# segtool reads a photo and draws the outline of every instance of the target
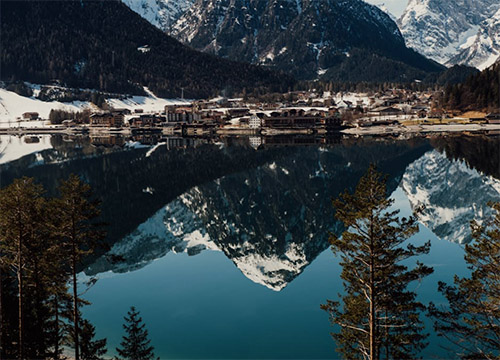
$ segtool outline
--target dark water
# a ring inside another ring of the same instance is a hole
[[[418,260],[435,267],[435,273],[414,287],[423,301],[443,302],[437,291],[437,281],[451,282],[455,274],[466,275],[462,245],[470,240],[469,221],[489,216],[488,200],[500,200],[500,141],[497,136],[467,135],[408,140],[386,139],[255,138],[202,140],[170,139],[159,145],[154,138],[136,139],[144,145],[123,139],[44,138],[51,148],[0,165],[0,179],[2,187],[21,175],[35,176],[52,193],[59,179],[77,172],[93,185],[97,195],[103,199],[103,217],[110,223],[108,241],[112,248],[110,253],[90,259],[81,275],[82,282],[92,275],[100,279],[84,296],[93,304],[84,309],[84,314],[97,328],[98,336],[107,337],[111,356],[121,340],[123,317],[132,304],[139,309],[147,325],[157,355],[163,358],[286,358],[329,359],[337,357],[327,314],[318,308],[327,298],[334,299],[342,287],[338,262],[327,247],[328,232],[342,233],[341,225],[334,220],[331,199],[347,188],[352,190],[372,161],[388,176],[389,195],[404,216],[423,203],[426,209],[420,217],[421,231],[410,241],[418,243],[431,239],[432,252]],[[426,358],[448,357],[441,339],[431,334],[429,348],[421,355]],[[0,157],[15,159],[2,138],[5,149]],[[30,141],[24,148],[37,146]],[[121,262],[110,261],[119,257]]]

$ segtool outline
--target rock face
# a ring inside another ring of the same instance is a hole
[[[477,171],[468,167],[463,161],[458,160],[450,161],[444,154],[437,151],[430,151],[408,167],[403,178],[401,186],[407,195],[411,205],[415,209],[422,205],[424,209],[418,219],[440,238],[448,241],[460,243],[469,243],[472,239],[470,225],[471,220],[479,220],[484,217],[489,217],[492,212],[487,203],[500,197],[500,180],[484,175]]]
[[[171,27],[182,14],[188,10],[195,0],[121,0],[129,7],[151,23],[164,31],[168,32]]]
[[[494,16],[484,21],[480,24],[480,28],[477,34],[469,38],[466,44],[462,45],[459,53],[448,61],[448,64],[465,64],[476,67],[482,71],[500,60],[500,8],[494,15]]]
[[[426,56],[446,65],[463,64],[474,66],[483,69],[495,62],[499,55],[500,47],[498,33],[500,16],[498,12],[500,4],[497,0],[459,0],[455,1],[441,0],[410,0],[406,9],[398,22],[399,26],[408,46],[418,51]]]
[[[406,47],[402,36],[395,22],[384,12],[378,8],[359,0],[196,0],[192,6],[180,17],[169,33],[182,42],[196,49],[240,61],[266,65],[290,72],[299,78],[315,78],[322,77],[327,79],[354,80],[351,73],[356,73],[360,80],[378,80],[373,78],[377,72],[362,66],[356,69],[353,64],[359,64],[362,60],[377,64],[377,69],[392,63],[392,72],[378,71],[377,76],[387,79],[422,76],[427,71],[440,71],[439,67]]]

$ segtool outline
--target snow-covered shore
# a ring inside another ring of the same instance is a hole
[[[21,126],[15,121],[19,118],[21,118],[23,113],[28,112],[37,112],[42,119],[48,119],[50,111],[53,109],[69,111],[80,111],[91,106],[92,105],[88,102],[75,101],[70,103],[65,103],[57,101],[46,102],[33,97],[27,97],[21,96],[13,92],[0,88],[0,127],[14,127]],[[29,122],[29,126],[33,126],[34,122]]]
[[[30,112],[37,112],[40,118],[46,120],[49,116],[51,109],[77,112],[86,109],[99,110],[94,104],[84,101],[63,102],[55,101],[43,101],[33,96],[29,97],[21,96],[13,92],[0,88],[0,128],[21,127],[37,127],[46,126],[49,124],[38,121],[33,121],[18,123],[23,113]],[[156,96],[146,88],[147,96],[133,96],[121,98],[111,98],[106,100],[110,107],[118,109],[127,109],[133,112],[137,109],[141,109],[145,112],[163,112],[166,105],[181,105],[188,104],[189,100],[179,99],[164,99]]]

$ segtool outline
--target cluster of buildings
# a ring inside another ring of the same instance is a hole
[[[246,131],[252,133],[271,130],[284,131],[306,130],[319,131],[335,131],[344,127],[382,125],[414,120],[443,119],[460,119],[470,121],[500,122],[500,115],[472,112],[464,114],[444,111],[438,107],[439,92],[430,91],[422,92],[400,89],[361,94],[357,93],[333,93],[326,91],[320,94],[313,91],[295,92],[284,94],[278,101],[258,102],[248,102],[241,98],[236,99],[218,98],[177,105],[168,105],[156,112],[145,112],[141,109],[115,109],[90,115],[89,126],[95,128],[130,128],[133,132],[158,131],[165,133],[174,133],[179,132],[185,135],[195,135],[213,131]]]

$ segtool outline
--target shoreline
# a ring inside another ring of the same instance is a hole
[[[341,129],[327,133],[324,129],[276,129],[272,128],[252,129],[247,128],[235,129],[236,128],[227,129],[221,128],[214,131],[214,135],[272,136],[316,134],[320,135],[333,134],[340,134],[360,136],[367,135],[390,135],[413,134],[442,133],[474,132],[491,131],[500,131],[500,124],[444,124],[442,125],[387,125]],[[36,127],[32,128],[0,128],[0,135],[34,135],[41,134],[86,135],[121,135],[130,136],[134,134],[133,129],[127,128],[85,128],[87,129],[52,127]],[[149,129],[141,129],[146,133],[160,130],[161,135],[180,135],[167,128]]]
[[[351,135],[389,135],[412,134],[441,133],[473,132],[490,131],[500,131],[500,124],[448,124],[444,125],[411,125],[407,126],[401,125],[389,125],[352,128],[342,130],[341,133]]]

